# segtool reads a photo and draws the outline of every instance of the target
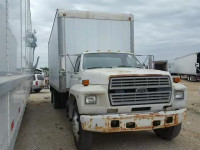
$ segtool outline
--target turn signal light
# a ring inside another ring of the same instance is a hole
[[[182,82],[180,81],[182,80],[178,77],[177,77],[172,80],[176,83]]]
[[[89,80],[82,80],[82,84],[85,86],[88,86],[89,84]]]

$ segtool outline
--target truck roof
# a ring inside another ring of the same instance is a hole
[[[86,51],[81,54],[87,54],[100,53],[120,53],[133,54],[132,52],[128,51],[122,51],[118,50],[120,51],[116,51],[108,50],[109,51],[102,50],[99,50],[95,51]]]
[[[195,53],[184,55],[186,56],[183,56],[175,58],[175,60],[178,59],[188,56],[196,54],[200,54],[200,52],[195,52]]]
[[[75,18],[92,19],[107,20],[111,20],[126,21],[130,21],[134,19],[132,18],[134,18],[132,14],[117,13],[103,12],[89,11],[73,10],[57,9],[57,11],[58,17]]]

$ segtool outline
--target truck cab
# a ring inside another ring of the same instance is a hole
[[[97,52],[87,52],[80,54],[77,58],[74,68],[74,72],[70,72],[70,76],[71,78],[70,83],[69,98],[66,106],[68,116],[73,123],[73,130],[75,141],[80,148],[92,144],[86,140],[92,138],[92,132],[100,132],[105,133],[131,131],[152,130],[161,138],[170,140],[176,137],[179,133],[181,128],[181,124],[185,117],[186,113],[186,87],[178,82],[178,78],[173,80],[169,72],[161,71],[157,70],[145,69],[135,56],[133,53],[125,52]]]

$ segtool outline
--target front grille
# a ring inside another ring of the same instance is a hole
[[[171,98],[171,84],[169,76],[150,76],[140,77],[134,76],[136,77],[130,76],[132,77],[118,77],[110,78],[109,92],[109,96],[111,103],[112,106],[127,105],[137,105],[152,104],[169,103]]]
[[[158,77],[125,77],[115,78],[111,78],[110,87],[110,89],[118,89],[123,88],[121,89],[137,88],[146,87],[144,88],[149,87],[169,87],[170,85],[170,81],[168,76],[160,76]]]

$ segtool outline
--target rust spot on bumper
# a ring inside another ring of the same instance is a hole
[[[168,111],[165,112],[163,111],[155,113],[141,114],[123,114],[103,115],[81,115],[81,119],[82,129],[84,130],[98,132],[119,132],[132,131],[149,130],[159,128],[164,128],[177,125],[181,123],[185,118],[186,114],[186,109],[180,109],[182,110]],[[114,120],[118,120],[119,122],[119,127],[111,127],[111,121],[113,121]],[[131,128],[126,126],[127,124],[128,123],[135,123],[135,126]],[[169,118],[169,116],[173,118],[171,122],[169,123],[166,122],[167,118]],[[154,127],[153,123],[155,121],[159,121],[160,123],[159,125],[155,125]]]

